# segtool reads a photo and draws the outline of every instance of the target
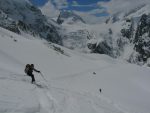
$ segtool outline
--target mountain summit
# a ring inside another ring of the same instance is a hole
[[[57,20],[57,23],[60,24],[61,24],[65,22],[68,24],[83,23],[85,23],[85,21],[78,15],[71,11],[61,11],[59,16]]]

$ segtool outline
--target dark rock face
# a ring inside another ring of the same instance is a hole
[[[4,12],[0,10],[0,26],[11,31],[15,32],[19,34],[20,32],[17,26],[16,27],[16,22],[12,20],[12,19],[8,17],[8,15],[4,13]]]
[[[139,65],[143,65],[150,61],[149,58],[150,60],[150,15],[143,14],[141,17],[128,19],[128,18],[118,22],[120,26],[117,28],[121,27],[120,34],[118,30],[118,35],[113,35],[113,31],[110,29],[105,33],[101,33],[104,34],[100,37],[104,40],[98,41],[93,42],[95,43],[88,43],[88,47],[92,52],[96,53],[105,54],[115,58],[119,57],[124,51],[124,47],[132,45],[132,46],[129,51],[131,51],[130,54],[126,60],[130,62],[131,63],[135,63]],[[113,22],[112,26],[114,24]]]
[[[58,29],[56,26],[51,23],[47,21],[46,17],[43,15],[42,14],[40,10],[34,6],[33,6],[24,0],[0,0],[0,22],[1,20],[0,26],[17,33],[20,33],[20,30],[25,32],[29,33],[34,36],[40,36],[40,37],[52,42],[59,44],[62,44],[61,37],[59,34]]]
[[[125,29],[126,28],[122,29],[121,30],[122,36],[128,38],[131,42],[134,34],[134,29],[133,25],[134,27],[134,22],[131,20],[126,20],[126,22],[130,23],[129,27]]]
[[[81,17],[74,13],[69,11],[61,11],[59,16],[57,20],[57,23],[60,24],[61,24],[66,20],[70,18],[71,18],[71,21],[68,23],[71,24],[81,21],[79,22],[85,23],[85,22]]]
[[[130,25],[129,25],[128,29],[122,29],[121,32],[123,37],[125,37],[130,40],[130,44],[131,42],[134,46],[134,48],[135,52],[132,53],[129,59],[129,62],[133,63],[142,64],[146,63],[147,61],[150,57],[150,15],[143,14],[140,19],[137,23],[137,26],[134,31],[133,25],[134,26],[133,20],[130,21]]]
[[[86,51],[87,48],[88,50],[87,46],[87,42],[91,36],[87,30],[85,29],[79,29],[81,30],[71,31],[73,32],[68,32],[68,33],[64,35],[63,40],[63,42],[64,46],[70,49],[77,50],[84,52]]]
[[[107,42],[106,41],[102,41],[104,42],[100,42],[97,46],[97,43],[92,44],[90,43],[88,44],[88,48],[92,50],[92,52],[97,53],[104,54],[114,57],[113,52],[113,48],[109,46]]]
[[[150,59],[150,15],[143,14],[139,22],[136,32],[134,40],[135,47],[134,48],[139,54],[139,61],[141,61],[146,62],[149,57]]]
[[[103,35],[103,40],[99,41],[100,42],[95,41],[94,43],[92,42],[93,43],[88,43],[87,47],[88,45],[88,48],[92,51],[90,52],[96,53],[105,54],[110,56],[114,58],[116,58],[121,55],[120,51],[123,51],[123,48],[126,42],[125,41],[123,38],[118,38],[115,42],[113,39],[113,32],[111,28],[109,28],[107,34]],[[113,43],[117,44],[115,45],[115,47]]]

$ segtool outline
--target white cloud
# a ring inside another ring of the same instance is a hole
[[[68,4],[67,0],[50,0],[54,5],[55,3],[55,6],[59,9],[68,7]]]
[[[72,0],[72,6],[79,7],[96,7],[96,4],[92,4],[84,5],[79,4],[78,2],[74,0],[73,2]]]
[[[48,1],[43,7],[40,7],[41,10],[43,14],[49,17],[53,17],[51,18],[55,17],[58,17],[59,13],[60,13],[58,9],[55,7],[54,6],[51,2],[52,1]]]
[[[109,13],[110,12],[112,14],[113,14],[120,11],[128,12],[128,11],[137,7],[140,5],[146,4],[150,4],[150,0],[112,0],[109,2],[98,2],[98,5],[106,7]]]
[[[72,1],[72,5],[74,6],[78,6],[79,5],[77,1]]]
[[[68,3],[67,0],[49,0],[44,6],[40,7],[41,10],[43,14],[49,17],[53,17],[51,18],[55,17],[59,17],[58,16],[60,13],[59,9],[60,11],[60,9],[68,7]]]
[[[89,24],[93,24],[102,23],[106,20],[106,17],[97,17],[91,14],[95,13],[93,12],[95,11],[91,12],[93,11],[89,12],[86,12],[74,11],[75,13],[82,17],[85,22]]]
[[[94,9],[86,13],[91,14],[98,14],[103,13],[107,13],[106,10],[107,9]]]
[[[76,4],[72,4],[72,6],[79,7],[95,7],[95,4],[84,5]]]

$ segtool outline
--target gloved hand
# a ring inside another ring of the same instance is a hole
[[[41,73],[39,70],[38,73]]]

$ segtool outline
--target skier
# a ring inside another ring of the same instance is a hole
[[[32,78],[32,79],[31,83],[35,83],[35,79],[34,76],[33,71],[40,73],[40,71],[34,68],[34,64],[29,65],[31,64],[27,64],[25,68],[25,73]]]
[[[99,90],[101,94],[102,90],[102,89],[100,88]]]

